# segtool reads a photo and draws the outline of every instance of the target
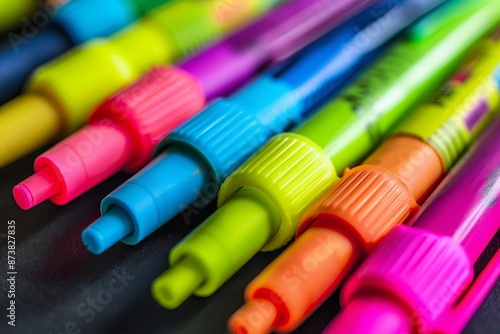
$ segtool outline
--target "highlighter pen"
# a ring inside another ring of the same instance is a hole
[[[82,233],[83,242],[92,253],[101,253],[120,240],[129,244],[136,244],[167,222],[189,205],[203,197],[209,187],[217,190],[224,179],[248,158],[273,135],[295,124],[319,103],[339,89],[351,76],[371,51],[381,45],[405,26],[414,13],[424,11],[424,7],[410,6],[392,19],[391,26],[375,35],[371,42],[359,48],[354,48],[354,43],[362,28],[366,31],[373,21],[379,22],[374,15],[379,15],[381,21],[397,6],[395,1],[387,1],[356,16],[339,28],[329,33],[289,62],[265,74],[229,98],[218,100],[163,140],[157,149],[158,157],[138,174],[105,198],[100,206],[103,216]],[[354,51],[349,58],[343,50],[352,45]]]
[[[276,311],[268,322],[277,322],[271,327],[287,331],[292,329],[285,319],[289,317],[297,325],[308,317],[338,286],[350,271],[393,226],[405,222],[418,208],[417,203],[421,203],[471,141],[490,119],[499,104],[499,88],[493,75],[500,58],[500,35],[496,34],[482,44],[467,63],[444,86],[435,99],[414,111],[395,131],[362,165],[344,173],[344,177],[311,208],[298,228],[296,241],[248,285],[245,295],[248,302],[230,320],[231,330],[236,333],[243,328],[252,333],[252,314],[268,303],[270,308]]]
[[[161,138],[178,126],[201,111],[206,102],[227,94],[244,82],[250,79],[264,67],[284,59],[302,48],[334,25],[340,24],[349,14],[358,9],[359,5],[353,7],[354,0],[345,0],[326,4],[324,0],[295,0],[278,8],[267,16],[223,41],[175,67],[156,67],[140,80],[102,103],[90,117],[90,124],[67,138],[35,160],[35,173],[14,188],[14,198],[21,208],[28,209],[50,198],[54,203],[62,205],[67,203],[120,170],[137,171],[151,159],[154,148]],[[80,147],[91,147],[84,150]]]
[[[217,0],[176,0],[159,7],[131,26],[114,35],[111,39],[95,39],[38,68],[30,79],[26,93],[19,96],[0,107],[0,132],[3,136],[0,142],[0,166],[7,164],[60,135],[74,132],[85,123],[89,114],[103,99],[137,79],[154,65],[171,62],[193,51],[259,15],[281,0],[242,0],[228,4]]]
[[[164,306],[175,307],[194,292],[200,296],[209,296],[214,292],[259,250],[273,250],[283,245],[292,237],[300,219],[308,207],[338,179],[332,161],[338,162],[337,167],[341,169],[354,163],[365,155],[405,112],[428,96],[442,82],[475,44],[478,39],[488,33],[499,20],[496,1],[467,2],[453,1],[435,11],[408,31],[407,37],[390,50],[361,76],[339,97],[316,113],[295,132],[275,136],[258,152],[226,179],[220,189],[218,201],[220,208],[171,250],[169,259],[170,269],[155,280],[152,287],[155,298]],[[358,99],[351,100],[352,93],[361,91]]]
[[[372,253],[346,282],[341,292],[342,310],[324,332],[328,334],[339,333],[460,333],[500,276],[500,253],[498,249],[492,260],[474,281],[474,265],[500,227],[500,135],[500,117],[497,118],[446,178],[424,206],[411,226],[396,226],[379,244]]]
[[[406,221],[417,211],[419,205],[436,186],[445,172],[456,160],[479,131],[483,129],[500,104],[500,92],[493,75],[495,69],[500,60],[500,42],[496,36],[487,40],[458,73],[447,82],[435,99],[419,108],[398,126],[393,135],[383,142],[362,165],[345,172],[343,178],[311,207],[298,229],[295,242],[249,284],[245,293],[247,302],[230,320],[230,329],[237,334],[243,329],[250,333],[266,332],[274,328],[289,331],[306,319],[339,285],[352,269],[391,228]],[[264,305],[271,309],[269,323],[273,324],[270,328],[253,330],[252,314],[259,311]]]
[[[0,48],[0,104],[4,103],[18,95],[32,71],[42,64],[59,55],[76,45],[83,43],[95,37],[104,37],[110,35],[135,21],[141,16],[167,0],[109,0],[105,1],[97,0],[71,0],[59,8],[57,3],[53,4],[41,2],[44,11],[36,15],[37,19],[34,23],[29,20],[24,22],[26,31],[32,32],[28,35],[12,32],[7,35],[7,40]],[[10,1],[14,3],[19,1]]]

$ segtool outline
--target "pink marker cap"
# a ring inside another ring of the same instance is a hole
[[[164,66],[155,68],[138,81],[107,100],[92,114],[88,125],[37,158],[34,164],[34,174],[13,188],[15,202],[23,209],[27,210],[50,198],[55,204],[62,205],[67,203],[120,170],[137,171],[150,160],[154,148],[161,138],[198,112],[205,105],[205,96],[197,79],[190,74],[178,68]]]

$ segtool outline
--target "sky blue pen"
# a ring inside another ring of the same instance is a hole
[[[266,73],[231,97],[217,100],[196,117],[189,121],[165,138],[157,148],[157,157],[151,163],[105,198],[101,204],[102,216],[81,233],[83,242],[91,253],[100,254],[119,241],[129,244],[137,244],[195,201],[213,198],[224,179],[243,163],[275,134],[282,132],[301,121],[310,111],[342,88],[377,54],[377,50],[403,29],[442,1],[420,0],[389,0],[369,9],[354,17],[341,27],[331,32],[287,63]]]

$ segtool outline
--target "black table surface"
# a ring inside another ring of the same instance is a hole
[[[0,284],[1,310],[0,333],[195,333],[226,333],[226,320],[242,304],[244,287],[280,252],[260,253],[239,271],[210,298],[191,297],[176,310],[166,310],[158,306],[150,295],[150,283],[168,267],[167,256],[170,249],[214,209],[213,203],[186,225],[180,215],[137,246],[119,244],[100,256],[91,255],[83,245],[80,238],[81,231],[98,217],[100,200],[131,175],[119,174],[64,207],[59,207],[47,202],[27,212],[18,209],[11,196],[12,187],[32,172],[32,161],[37,154],[33,154],[0,170],[0,217],[2,224],[0,228]],[[466,328],[464,333],[500,333],[500,280],[496,285]],[[16,327],[7,326],[7,224],[9,220],[16,220]],[[339,297],[337,293],[330,297],[295,333],[320,333],[339,309],[338,301]],[[476,266],[478,272],[500,245],[499,232]],[[106,305],[99,304],[94,312],[88,305],[99,295],[109,297]],[[116,278],[122,282],[123,288],[110,294],[105,291]]]

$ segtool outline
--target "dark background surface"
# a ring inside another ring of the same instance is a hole
[[[226,333],[226,319],[242,304],[244,287],[279,253],[260,253],[210,298],[192,297],[175,311],[161,309],[150,296],[150,283],[167,268],[167,256],[170,249],[214,209],[213,204],[186,224],[180,215],[137,246],[128,246],[121,243],[100,256],[91,255],[81,243],[80,232],[100,215],[98,210],[101,199],[130,176],[123,174],[117,175],[66,206],[58,207],[50,203],[45,203],[27,212],[18,209],[11,196],[11,187],[32,173],[32,161],[38,154],[34,154],[0,170],[0,294],[1,300],[0,333]],[[7,220],[16,220],[16,267],[18,274],[16,280],[16,328],[8,326],[6,317]],[[466,329],[465,333],[500,333],[500,280]],[[338,310],[338,294],[335,294],[298,329],[296,333],[320,333]],[[112,294],[108,304],[92,316],[86,303],[100,294],[105,299],[106,291],[118,275],[127,283],[122,290]],[[476,266],[476,271],[480,270],[500,245],[500,232]]]

